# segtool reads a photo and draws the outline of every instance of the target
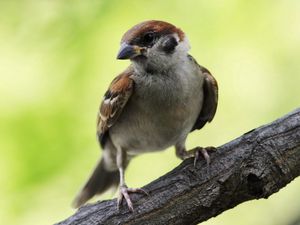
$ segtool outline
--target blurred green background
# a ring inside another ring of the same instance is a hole
[[[218,80],[220,88],[220,99],[217,114],[213,122],[202,130],[191,134],[188,140],[188,146],[204,145],[221,145],[255,127],[269,122],[298,107],[300,98],[300,0],[260,0],[246,1],[238,0],[192,1],[188,0],[148,1],[128,0],[124,1],[108,0],[26,0],[12,1],[0,0],[0,7],[0,133],[0,182],[0,223],[29,225],[36,224],[52,224],[62,220],[74,212],[70,205],[73,198],[87,178],[99,157],[100,152],[95,136],[95,123],[98,106],[107,87],[112,79],[128,65],[129,61],[119,61],[115,59],[122,34],[133,25],[146,19],[158,19],[168,21],[182,28],[188,36],[192,46],[191,53],[199,63],[207,67]],[[252,225],[256,224],[271,225],[291,224],[300,214],[300,180],[296,179],[280,192],[265,200],[247,202],[202,224],[209,225],[227,225],[231,224]],[[126,174],[128,185],[135,187],[142,186],[164,174],[181,162],[176,159],[173,148],[163,152],[140,156],[133,160]],[[102,198],[111,198],[112,194],[107,194]]]

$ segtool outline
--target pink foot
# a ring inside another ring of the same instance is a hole
[[[150,194],[144,190],[140,188],[129,188],[125,185],[121,185],[123,186],[120,186],[119,195],[117,202],[117,204],[118,210],[119,210],[121,203],[122,205],[123,198],[125,199],[128,207],[131,212],[135,211],[134,210],[132,202],[129,195],[131,193],[137,193],[144,194],[148,196]]]
[[[207,171],[209,175],[210,172],[209,168],[210,166],[210,161],[211,163],[210,157],[208,153],[208,151],[214,151],[217,149],[214,147],[197,147],[195,150],[194,165],[196,168],[196,164],[200,157],[201,154],[204,158],[207,164]]]

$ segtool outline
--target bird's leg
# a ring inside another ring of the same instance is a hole
[[[213,151],[217,149],[216,148],[211,146],[207,147],[196,147],[190,150],[186,150],[185,145],[183,144],[179,144],[175,146],[176,152],[177,157],[178,157],[183,160],[189,158],[194,157],[194,167],[199,159],[201,154],[203,156],[207,164],[208,174],[209,172],[210,161],[210,157],[208,153],[209,151]]]
[[[129,195],[131,193],[139,193],[149,195],[146,191],[140,188],[128,188],[125,182],[125,174],[124,176],[125,171],[124,171],[126,160],[126,153],[125,151],[120,149],[121,150],[117,152],[117,165],[119,169],[120,177],[120,188],[117,203],[118,210],[123,200],[123,198],[125,199],[128,206],[129,210],[133,212],[133,205]]]

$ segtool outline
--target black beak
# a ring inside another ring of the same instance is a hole
[[[140,48],[137,46],[130,45],[125,43],[124,42],[121,46],[121,47],[117,56],[117,59],[129,59],[141,54],[141,48]]]

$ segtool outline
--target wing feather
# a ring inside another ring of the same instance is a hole
[[[106,141],[108,129],[113,126],[122,112],[131,95],[132,95],[134,83],[131,77],[133,71],[130,66],[128,69],[114,79],[111,84],[108,90],[105,94],[100,107],[97,119],[97,133],[101,146],[103,147]]]
[[[203,102],[201,110],[197,119],[191,131],[193,131],[196,129],[201,129],[207,122],[211,122],[213,119],[215,115],[217,109],[218,101],[218,85],[216,80],[209,71],[205,68],[201,66],[190,56],[195,63],[199,66],[201,74],[204,76],[203,91]]]

